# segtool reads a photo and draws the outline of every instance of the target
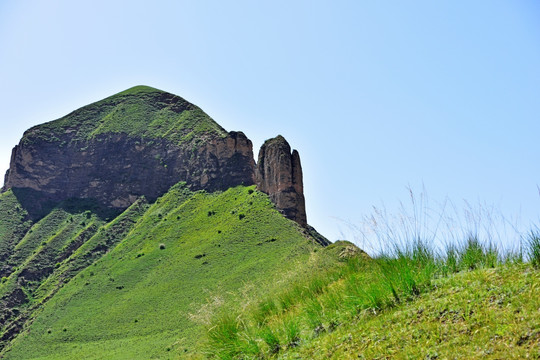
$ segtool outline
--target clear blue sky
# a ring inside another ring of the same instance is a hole
[[[144,84],[175,93],[200,106],[227,130],[242,130],[254,143],[255,154],[264,140],[281,133],[302,156],[308,221],[333,241],[349,233],[342,220],[356,223],[382,201],[390,212],[408,196],[407,185],[421,191],[422,183],[436,202],[448,197],[459,207],[463,200],[492,204],[509,217],[520,217],[525,229],[539,219],[540,198],[537,187],[540,182],[540,3],[534,0],[490,1],[208,1],[25,1],[5,0],[0,5],[0,168],[7,169],[11,150],[28,127],[63,116],[75,109],[135,85]]]

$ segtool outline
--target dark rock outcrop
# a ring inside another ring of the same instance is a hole
[[[22,143],[15,147],[9,171],[6,175],[5,188],[26,188],[40,192],[44,197],[58,202],[71,198],[93,198],[113,208],[126,208],[142,195],[153,201],[179,181],[185,181],[194,189],[218,190],[241,184],[250,185],[254,183],[252,145],[243,133],[231,132],[227,137],[212,139],[198,147],[186,148],[173,144],[166,140],[141,140],[122,134],[113,134],[101,135],[92,140],[82,142],[72,142],[68,134],[59,139],[59,143],[66,142],[67,146],[59,146],[58,142],[41,141]]]
[[[125,209],[143,194],[151,202],[166,192],[171,186],[180,181],[185,181],[194,190],[204,189],[210,191],[221,190],[241,184],[248,185],[254,184],[254,164],[251,141],[241,132],[230,132],[227,136],[210,139],[199,146],[193,146],[188,148],[176,145],[165,139],[155,140],[139,139],[123,134],[105,134],[84,142],[73,142],[68,133],[55,142],[39,141],[24,141],[14,148],[10,168],[6,175],[5,188],[25,189],[32,190],[40,200],[33,204],[38,212],[45,202],[57,203],[70,198],[90,198],[112,208]],[[32,134],[25,134],[25,140],[32,140]],[[65,142],[65,146],[58,145]]]
[[[266,141],[262,146],[259,152],[256,177],[259,190],[268,194],[278,209],[282,211],[285,216],[295,221],[304,227],[308,226],[305,208],[305,201],[303,193],[303,186],[302,171],[299,154],[296,150],[291,151],[291,147],[285,139],[280,135],[275,138]]]

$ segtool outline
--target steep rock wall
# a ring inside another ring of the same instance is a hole
[[[223,190],[233,186],[254,184],[254,162],[251,142],[242,132],[231,132],[225,137],[217,137],[199,142],[188,147],[175,145],[164,139],[138,139],[120,133],[100,135],[89,141],[71,141],[69,133],[52,142],[33,139],[31,134],[25,134],[24,140],[14,148],[10,166],[5,178],[5,188],[28,189],[38,194],[36,198],[41,199],[35,205],[37,210],[45,201],[58,202],[71,198],[92,198],[109,207],[121,209],[127,208],[142,194],[151,202],[166,192],[171,186],[180,181],[186,181],[194,190],[203,189],[210,191]]]

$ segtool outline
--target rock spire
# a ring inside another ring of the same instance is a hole
[[[295,221],[304,227],[308,226],[305,208],[305,201],[303,193],[303,186],[302,169],[298,152],[294,149],[291,153],[291,148],[288,142],[280,135],[272,139],[267,140],[262,146],[259,152],[256,175],[257,183],[259,190],[268,194],[278,209],[282,211],[285,216]]]

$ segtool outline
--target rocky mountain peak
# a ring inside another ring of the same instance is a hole
[[[37,217],[45,211],[47,206],[71,198],[93,199],[110,208],[125,209],[142,195],[152,202],[177,182],[184,181],[194,190],[204,189],[208,191],[225,190],[233,186],[257,184],[260,190],[268,194],[278,209],[287,217],[303,226],[307,226],[300,159],[297,151],[292,151],[286,140],[281,136],[266,141],[260,150],[258,165],[254,161],[252,143],[242,132],[227,132],[198,107],[176,95],[146,86],[136,86],[97,102],[83,107],[57,120],[33,127],[26,132],[18,145],[13,149],[10,167],[6,174],[4,190],[10,188],[30,195],[29,212]]]

